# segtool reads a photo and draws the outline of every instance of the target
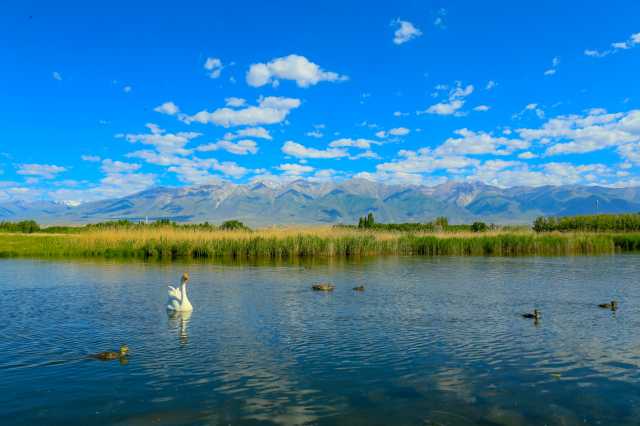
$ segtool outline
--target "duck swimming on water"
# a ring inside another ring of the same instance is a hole
[[[91,358],[105,361],[110,360],[120,359],[121,360],[127,356],[129,352],[129,349],[127,345],[121,345],[118,351],[109,351],[93,354],[89,356]]]
[[[533,313],[528,313],[522,314],[522,316],[523,318],[539,320],[541,316],[541,313],[536,309],[534,309]]]
[[[598,305],[598,307],[612,310],[613,311],[617,310],[618,304],[618,302],[616,301],[612,301],[609,303],[603,303]]]
[[[355,291],[359,291],[361,292],[365,290],[365,288],[362,284],[361,286],[354,287],[353,290]]]
[[[318,283],[320,284],[316,284],[312,285],[312,289],[315,291],[333,291],[335,288],[335,286],[329,283]]]

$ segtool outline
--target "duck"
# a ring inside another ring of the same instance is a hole
[[[187,287],[186,285],[189,280],[189,275],[187,272],[183,272],[181,279],[181,283],[179,288],[175,288],[169,285],[168,295],[167,310],[175,312],[191,312],[193,309],[193,307],[189,300],[187,296]]]
[[[613,311],[617,310],[618,304],[618,302],[616,301],[612,301],[608,303],[606,303],[598,304],[598,307],[612,310]]]
[[[90,355],[89,357],[94,359],[101,360],[105,361],[118,359],[122,360],[128,355],[129,349],[127,345],[121,345],[118,351],[110,351],[102,352]]]
[[[312,285],[312,289],[315,291],[326,291],[324,292],[333,291],[335,288],[335,286],[329,283],[318,283],[320,284],[316,284]]]
[[[361,286],[357,286],[352,289],[355,291],[359,291],[361,292],[365,290],[365,288],[362,284]]]
[[[541,316],[541,313],[536,309],[534,309],[533,313],[528,313],[522,314],[522,316],[523,318],[539,320]]]

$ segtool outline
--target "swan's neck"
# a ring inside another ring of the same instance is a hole
[[[180,287],[181,293],[181,305],[190,304],[189,300],[187,296],[187,287],[186,282],[182,282]]]

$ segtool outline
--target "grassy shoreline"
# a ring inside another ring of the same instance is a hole
[[[161,260],[194,259],[275,259],[356,257],[382,255],[447,256],[507,256],[590,255],[640,251],[640,233],[559,233],[507,232],[501,231],[481,233],[416,233],[345,230],[325,227],[305,228],[265,229],[252,232],[240,231],[208,231],[165,228],[132,230],[100,230],[76,234],[26,234],[0,233],[0,257],[86,257],[156,259]]]

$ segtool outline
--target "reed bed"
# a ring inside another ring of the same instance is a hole
[[[208,231],[170,228],[126,230],[100,230],[76,234],[0,234],[0,256],[55,257],[112,257],[171,260],[176,259],[283,259],[327,257],[352,257],[384,255],[449,256],[495,256],[607,254],[640,250],[640,233],[617,234],[589,233],[536,233],[528,231],[510,232],[411,233],[367,231],[326,227],[291,227],[287,228],[272,228],[255,231]]]

